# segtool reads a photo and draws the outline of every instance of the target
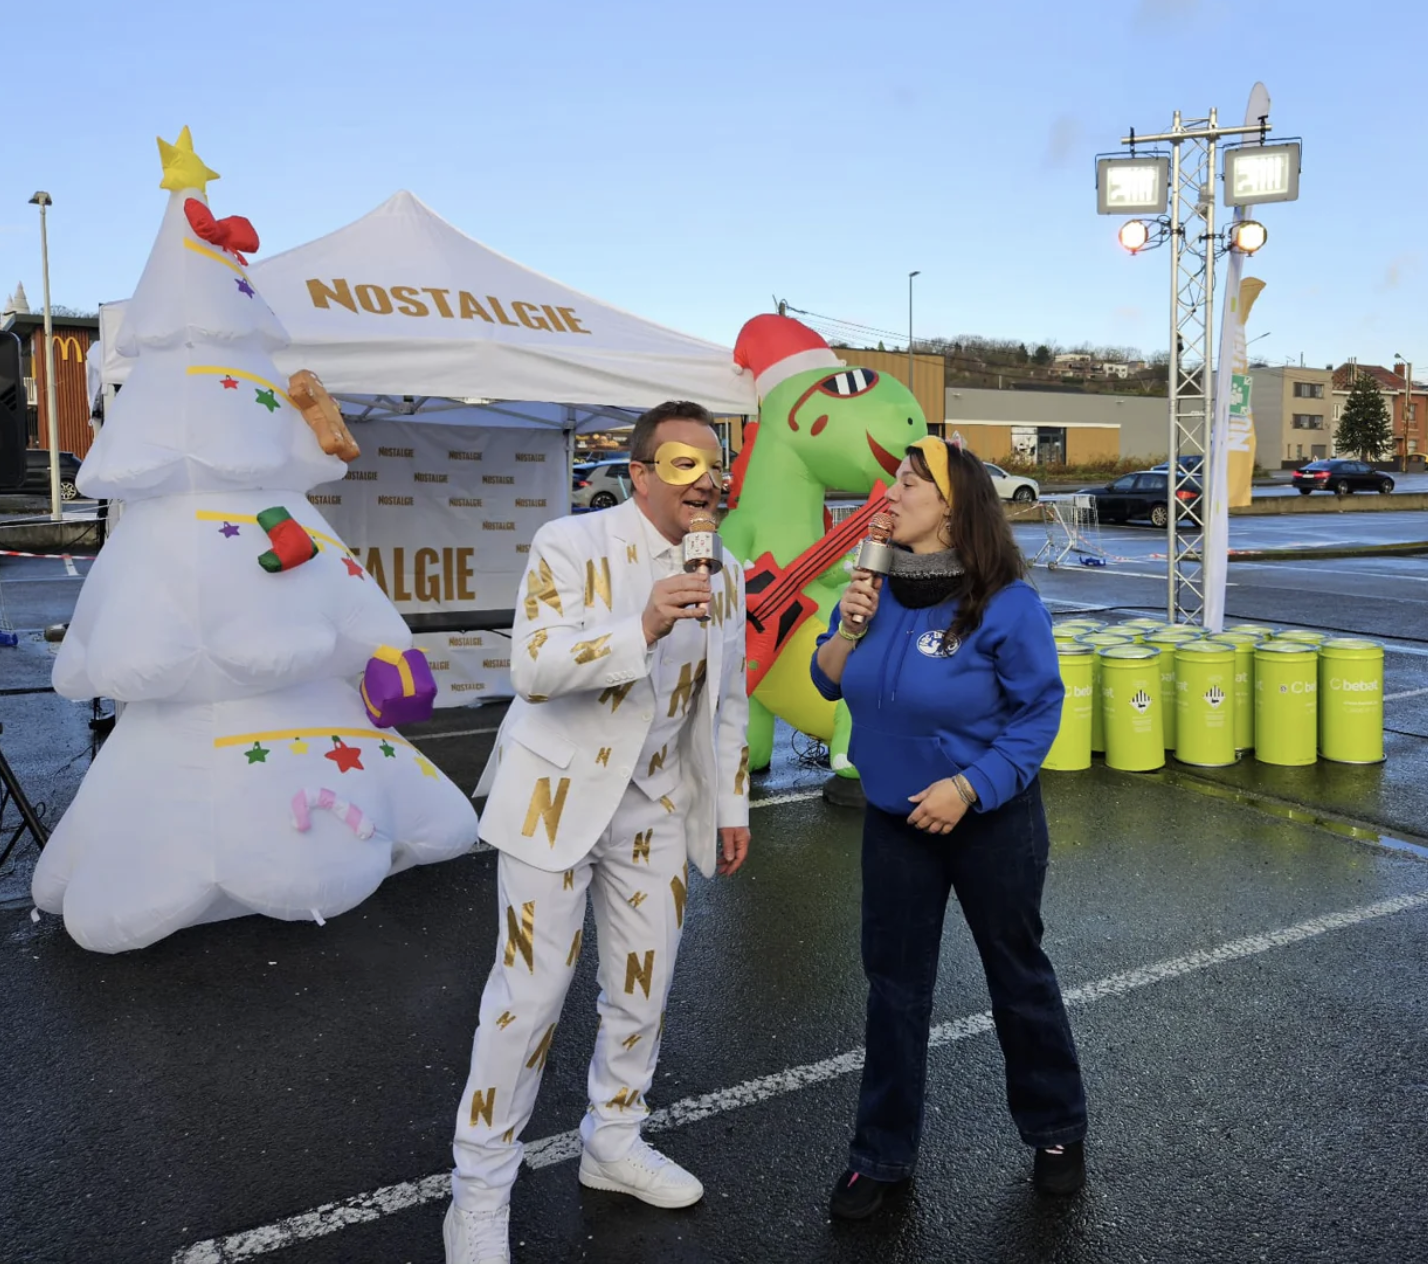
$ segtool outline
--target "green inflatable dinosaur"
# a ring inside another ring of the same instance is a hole
[[[736,363],[754,375],[760,401],[759,422],[746,429],[744,445],[734,466],[729,512],[719,531],[727,548],[745,565],[749,615],[748,667],[751,698],[749,727],[750,769],[767,768],[772,756],[775,716],[828,744],[833,769],[844,777],[857,777],[846,756],[851,725],[845,704],[825,701],[812,686],[808,669],[817,636],[823,632],[848,580],[845,557],[861,536],[866,514],[832,535],[824,501],[830,489],[869,497],[879,483],[889,483],[908,446],[927,435],[926,420],[913,394],[898,380],[867,368],[845,366],[817,333],[789,317],[767,313],[751,319],[741,331],[734,352]]]

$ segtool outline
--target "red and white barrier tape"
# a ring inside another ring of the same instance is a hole
[[[6,550],[0,549],[0,556],[4,556],[72,561],[84,560],[88,561],[97,560],[93,555],[52,554]]]

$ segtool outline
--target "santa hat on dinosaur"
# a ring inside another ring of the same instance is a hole
[[[782,382],[795,375],[809,370],[842,368],[844,364],[818,333],[795,319],[781,314],[765,313],[750,319],[740,331],[734,350],[734,362],[744,370],[754,373],[757,395],[763,399]]]

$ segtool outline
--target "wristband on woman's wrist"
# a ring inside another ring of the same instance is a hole
[[[845,624],[840,622],[838,629],[839,635],[844,639],[855,643],[861,640],[867,633],[867,626],[865,625],[862,630],[854,634],[848,632]]]
[[[977,793],[966,777],[962,774],[956,774],[953,779],[954,786],[965,805],[969,807],[974,805],[977,801]]]

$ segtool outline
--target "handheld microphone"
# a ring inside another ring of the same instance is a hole
[[[888,514],[879,511],[871,516],[868,527],[869,534],[861,544],[855,565],[856,572],[885,577],[891,571],[894,549],[888,544],[894,524]],[[861,616],[856,616],[850,621],[860,626],[867,621]]]
[[[690,529],[683,538],[683,568],[686,573],[697,573],[706,578],[722,569],[723,560],[716,534],[717,524],[711,516],[701,513],[691,520]],[[707,612],[698,619],[702,623],[709,621]]]

